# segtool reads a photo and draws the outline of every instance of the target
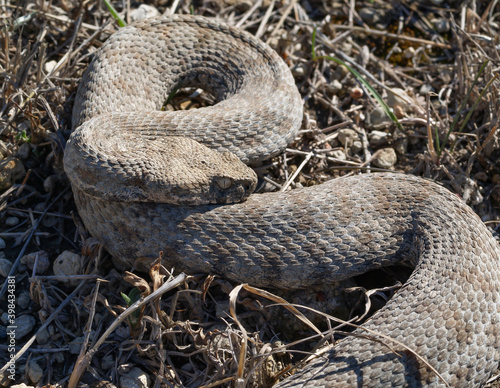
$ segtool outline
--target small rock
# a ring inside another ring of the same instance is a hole
[[[368,46],[367,45],[363,45],[356,58],[357,62],[361,67],[366,68],[370,60],[370,50]]]
[[[62,364],[66,362],[67,361],[65,356],[64,354],[66,353],[62,352],[58,352],[58,353],[53,354],[52,358],[53,357],[57,363]]]
[[[292,73],[294,76],[295,77],[303,77],[306,73],[306,71],[305,64],[299,63],[292,67]]]
[[[464,201],[473,205],[475,205],[483,202],[483,197],[481,194],[476,182],[468,177],[463,176],[458,179],[458,183],[462,189],[462,193],[461,194]]]
[[[154,7],[150,5],[142,4],[136,9],[131,11],[130,14],[130,19],[133,21],[141,20],[144,19],[159,16],[160,12]]]
[[[401,106],[396,106],[393,110],[394,115],[399,119],[403,118],[404,117],[406,112],[405,111]]]
[[[381,21],[381,20],[384,16],[384,11],[379,9],[371,8],[364,7],[359,10],[359,15],[364,22],[371,26],[375,25],[376,24]]]
[[[463,148],[456,151],[456,156],[457,154],[456,160],[461,160],[459,159],[465,160],[469,160],[471,155],[470,151],[467,149]]]
[[[10,260],[2,258],[1,260],[0,258],[0,275],[3,277],[7,277],[10,272],[11,268],[12,268],[13,264]]]
[[[362,98],[364,94],[363,89],[357,86],[356,86],[351,89],[350,94],[351,98],[355,99],[356,100]]]
[[[189,374],[195,373],[194,372],[194,368],[192,364],[188,362],[184,364],[183,364],[180,369],[185,372]]]
[[[426,95],[435,89],[429,84],[426,83],[422,85],[419,90],[419,94],[424,95]]]
[[[363,148],[361,141],[357,140],[358,141],[354,141],[351,146],[351,150],[352,154],[356,154],[360,152]]]
[[[81,273],[81,259],[79,255],[70,251],[65,251],[59,255],[54,262],[53,266],[54,274],[57,276],[68,276],[77,275]]]
[[[58,222],[59,222],[57,217],[52,216],[48,215],[50,216],[45,216],[42,221],[42,225],[47,228],[50,228],[58,224]]]
[[[41,367],[34,361],[30,361],[28,365],[27,372],[28,376],[32,382],[36,384],[40,381],[43,376],[43,371]]]
[[[23,310],[27,309],[31,300],[30,295],[28,291],[22,291],[17,298],[17,303],[21,310]]]
[[[54,174],[52,175],[51,175],[45,179],[43,184],[45,192],[50,193],[52,193],[54,189],[59,181],[59,178],[57,177],[58,176]]]
[[[119,326],[115,331],[115,333],[119,338],[124,339],[129,337],[130,335],[130,331],[128,327],[121,325],[123,326]]]
[[[0,250],[1,250],[6,248],[6,244],[4,240],[1,238],[0,239]]]
[[[431,21],[433,24],[436,31],[440,33],[444,33],[449,32],[451,27],[450,22],[446,19],[440,18],[438,19],[434,19]]]
[[[390,169],[396,164],[397,160],[397,156],[395,150],[392,148],[386,148],[379,150],[378,154],[373,161],[373,164],[378,167],[385,169]]]
[[[0,161],[0,191],[3,191],[11,187],[14,183],[16,181],[24,177],[26,173],[25,169],[22,163],[19,159],[12,157],[8,157]]]
[[[368,134],[368,138],[371,146],[374,147],[379,147],[382,145],[387,144],[391,136],[389,133],[381,131],[377,131],[375,130]]]
[[[332,157],[339,160],[340,161],[346,160],[346,156],[344,152],[340,150],[335,150],[330,152],[331,157]]]
[[[34,388],[36,387],[26,385],[25,383],[20,383],[22,384],[13,385],[9,388]]]
[[[85,337],[83,336],[75,338],[68,344],[70,354],[74,354],[75,355],[79,354],[83,344],[85,340]]]
[[[440,70],[440,76],[441,82],[444,86],[445,85],[449,84],[452,80],[456,78],[456,74],[451,71],[447,69],[444,69]]]
[[[109,354],[106,354],[101,360],[101,368],[104,370],[110,370],[114,367],[115,363],[113,355]]]
[[[411,46],[409,47],[403,51],[403,57],[407,59],[410,59],[414,57],[415,53],[415,49]]]
[[[8,120],[13,121],[15,117],[17,112],[15,107],[13,107],[9,109],[7,113]]]
[[[15,324],[17,326],[16,331],[16,340],[21,339],[32,331],[36,323],[36,319],[33,316],[29,315],[23,315],[16,317]]]
[[[397,154],[402,155],[406,154],[408,147],[408,139],[405,135],[404,137],[399,137],[395,143],[394,142],[393,147]]]
[[[335,71],[334,71],[332,76],[334,79],[338,79],[340,80],[344,78],[349,72],[349,70],[344,66],[339,64],[339,65],[336,66]],[[342,46],[348,49],[349,46],[350,47],[350,50],[348,51],[352,51],[352,46],[346,44]],[[342,50],[345,54],[347,50],[343,50]],[[346,47],[344,46],[348,46],[348,47]]]
[[[24,121],[20,123],[19,123],[17,127],[18,132],[25,132],[25,133],[31,129],[31,125],[30,121]]]
[[[372,126],[376,127],[386,123],[391,122],[391,120],[387,115],[382,107],[378,107],[374,109],[373,109],[369,116],[369,122]]]
[[[31,147],[29,143],[25,143],[21,144],[18,150],[17,155],[21,160],[25,160],[28,159],[31,152]]]
[[[496,184],[500,182],[500,174],[495,174],[492,178],[492,182]]]
[[[149,387],[150,381],[149,376],[139,368],[135,367],[129,371],[126,375],[120,376],[119,383],[120,388],[145,388]]]
[[[224,301],[226,302],[220,302],[216,303],[215,316],[220,319],[228,319],[226,318],[231,315],[229,313],[230,309],[229,304],[229,300]]]
[[[5,221],[5,225],[10,226],[17,226],[15,225],[19,224],[19,219],[16,217],[7,217]]]
[[[355,142],[353,141],[359,140],[358,134],[352,129],[348,128],[344,128],[339,130],[338,134],[338,138],[341,143],[344,147],[351,145]]]
[[[53,60],[45,63],[44,68],[46,73],[48,74],[54,70],[57,64],[57,61]]]
[[[414,103],[412,98],[402,89],[398,88],[394,88],[388,93],[387,100],[387,105],[394,109],[397,107],[401,108],[405,112],[409,111]]]
[[[40,212],[44,212],[47,206],[47,203],[43,202],[40,202],[35,205],[34,210]]]
[[[46,251],[41,250],[41,251],[34,252],[23,256],[20,261],[21,263],[25,265],[31,270],[33,270],[35,262],[35,260],[37,264],[36,271],[37,274],[43,274],[47,272],[50,267],[50,262],[48,254]]]
[[[481,171],[479,172],[478,172],[474,175],[474,179],[485,182],[488,180],[488,176],[485,172]]]
[[[50,334],[49,333],[45,328],[37,333],[36,341],[39,345],[43,345],[47,344],[50,338]]]
[[[339,80],[336,79],[327,85],[328,91],[329,91],[334,94],[336,94],[342,90],[343,89],[343,85],[341,84]]]

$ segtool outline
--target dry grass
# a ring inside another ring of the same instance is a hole
[[[152,273],[126,276],[113,270],[108,256],[85,231],[78,218],[62,165],[62,154],[70,132],[72,102],[80,78],[93,53],[117,27],[101,0],[20,1],[1,0],[0,73],[1,91],[0,136],[1,172],[6,170],[6,160],[16,165],[16,183],[0,189],[0,235],[8,244],[1,252],[14,264],[10,272],[16,276],[17,316],[26,315],[34,317],[34,329],[18,342],[17,381],[29,383],[38,374],[38,385],[66,385],[71,379],[93,386],[111,386],[137,366],[150,377],[150,386],[270,386],[284,368],[331,339],[331,320],[319,317],[325,328],[309,330],[293,323],[297,318],[285,315],[283,307],[270,307],[260,293],[242,289],[237,299],[229,297],[235,286],[222,279],[202,276],[188,278],[179,287],[142,306],[107,333],[106,329],[127,307],[119,292],[129,293],[135,285],[146,295],[156,292],[171,276],[159,265]],[[275,48],[291,67],[308,113],[299,137],[286,153],[258,169],[263,184],[260,190],[276,190],[316,184],[341,175],[389,169],[415,174],[438,181],[465,199],[493,230],[499,224],[500,180],[500,136],[497,130],[499,111],[499,7],[496,1],[441,2],[423,1],[332,1],[218,0],[196,3],[151,1],[161,12],[193,13],[217,17],[252,32]],[[378,104],[346,69],[327,59],[312,59],[311,38],[317,26],[316,56],[331,55],[357,69],[392,108],[402,128],[377,116]],[[80,254],[74,277],[53,273],[52,264],[61,252],[68,250]],[[308,306],[323,309],[325,300],[344,295],[340,290],[319,290],[310,296],[298,295],[299,301],[309,298]],[[127,22],[135,3],[115,1],[115,5]],[[394,166],[384,166],[380,158],[391,149],[398,160]],[[341,309],[345,318],[363,314],[363,302],[360,310]],[[0,366],[7,362],[7,346],[1,344]],[[0,338],[5,338],[5,320],[0,323]],[[6,303],[0,303],[0,314],[6,313]],[[286,300],[293,301],[297,295],[286,295]],[[6,300],[5,286],[0,299]]]

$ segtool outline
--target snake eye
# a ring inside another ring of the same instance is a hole
[[[216,182],[219,187],[223,189],[227,189],[231,187],[233,183],[233,181],[232,179],[227,177],[225,177],[218,179]]]

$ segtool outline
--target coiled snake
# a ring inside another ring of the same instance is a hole
[[[477,215],[457,197],[435,183],[415,177],[398,174],[369,174],[337,179],[314,187],[286,192],[249,195],[256,185],[255,173],[240,161],[252,165],[280,153],[295,136],[302,121],[302,102],[287,66],[273,50],[249,34],[210,19],[178,15],[137,22],[112,35],[95,56],[83,78],[75,102],[73,122],[74,131],[66,148],[64,161],[80,214],[88,229],[125,268],[137,257],[155,258],[163,250],[170,266],[192,273],[216,273],[235,281],[276,288],[298,288],[350,277],[375,268],[408,260],[415,264],[413,275],[381,311],[363,325],[402,342],[425,358],[451,386],[471,387],[485,382],[500,360],[499,263],[500,251],[494,239]],[[437,386],[443,384],[430,369],[406,349],[383,340],[375,341],[359,336],[351,336],[339,342],[326,358],[319,358],[281,384],[285,386]],[[170,92],[177,86],[202,86],[220,101],[212,107],[186,111],[166,112],[160,111]]]

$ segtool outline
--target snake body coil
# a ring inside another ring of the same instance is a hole
[[[299,288],[349,278],[375,268],[410,260],[416,267],[411,277],[383,309],[363,326],[400,341],[426,359],[452,387],[468,387],[482,384],[497,367],[500,358],[499,249],[492,235],[474,212],[457,197],[433,182],[398,174],[369,174],[333,180],[311,188],[248,196],[255,185],[255,175],[235,159],[233,154],[246,163],[257,163],[282,151],[298,132],[302,116],[301,100],[287,67],[274,51],[251,35],[212,20],[193,16],[171,16],[135,23],[112,36],[95,57],[81,82],[74,109],[74,132],[65,151],[65,168],[70,178],[78,209],[86,226],[124,268],[136,257],[156,257],[162,250],[169,265],[189,273],[214,273],[236,281],[272,288]],[[438,386],[443,384],[436,374],[404,347],[385,340],[375,341],[357,335],[341,340],[325,358],[319,358],[280,385],[287,386],[373,386]],[[212,107],[180,112],[159,111],[172,89],[177,85],[202,86],[220,101]]]

